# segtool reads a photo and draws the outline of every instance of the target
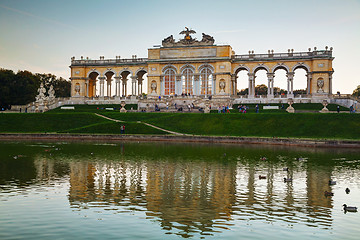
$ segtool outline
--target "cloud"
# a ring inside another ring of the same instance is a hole
[[[35,15],[27,12],[12,8],[5,6],[0,4],[0,7],[7,10],[18,13],[22,15],[34,18],[39,20],[45,22],[58,25],[61,26],[72,29],[72,30],[76,30],[76,28],[70,25],[68,25],[58,21],[46,18]]]

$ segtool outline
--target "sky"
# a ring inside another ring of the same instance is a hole
[[[156,0],[38,0],[0,0],[0,68],[10,69],[15,71],[22,70],[41,73],[49,73],[69,79],[70,75],[70,60],[73,55],[77,60],[82,56],[98,60],[100,55],[112,60],[119,55],[123,58],[129,58],[133,55],[140,57],[147,57],[147,49],[160,44],[163,39],[173,34],[176,40],[182,37],[178,33],[187,26],[198,32],[194,36],[201,40],[201,33],[206,33],[213,36],[217,45],[230,44],[237,55],[247,54],[250,49],[257,53],[265,53],[272,48],[276,54],[293,48],[295,52],[306,52],[310,48],[325,49],[325,46],[333,47],[333,67],[335,71],[333,75],[333,92],[350,93],[360,84],[359,70],[360,42],[360,0],[258,0],[254,1],[232,0],[213,1],[191,0],[172,1]],[[296,70],[294,81],[294,89],[306,88],[305,72]],[[275,85],[286,89],[286,81],[285,72],[278,71],[274,81]],[[268,84],[265,72],[259,71],[255,84]],[[239,88],[247,88],[247,76],[239,75]]]

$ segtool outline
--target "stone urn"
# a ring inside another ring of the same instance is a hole
[[[295,113],[295,110],[292,106],[292,105],[294,102],[292,98],[289,98],[288,101],[289,107],[285,110],[290,113]]]
[[[328,103],[327,100],[323,100],[322,105],[323,105],[323,109],[320,111],[318,112],[325,113],[329,112],[329,110],[327,108]]]
[[[124,102],[126,101],[121,101],[121,107],[120,112],[122,113],[126,113],[127,111],[125,108],[126,103]]]

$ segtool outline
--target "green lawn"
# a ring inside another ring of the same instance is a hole
[[[200,135],[237,136],[281,137],[309,138],[354,139],[360,139],[360,114],[336,113],[323,114],[319,113],[305,113],[287,114],[270,113],[248,114],[212,114],[190,113],[106,113],[105,115],[112,118],[127,121],[142,121],[147,122],[165,129],[184,133]]]
[[[125,134],[167,134],[164,132],[153,128],[140,123],[133,122],[131,123],[118,123],[99,117],[92,113],[48,113],[44,114],[40,113],[29,114],[11,113],[0,113],[0,133],[84,133],[107,134],[120,134],[120,124],[124,124],[126,129]]]
[[[146,122],[165,129],[182,133],[201,135],[226,136],[245,136],[268,137],[277,137],[343,139],[360,139],[360,114],[339,113],[330,113],[326,114],[316,113],[297,113],[293,114],[285,113],[274,113],[244,114],[233,113],[225,114],[181,113],[166,113],[160,112],[152,113],[132,112],[124,113],[108,111],[103,111],[102,114],[111,118],[125,121],[126,130],[126,134],[167,134],[136,121]],[[120,124],[97,116],[93,113],[80,112],[64,113],[54,113],[21,114],[19,113],[0,113],[0,132],[5,133],[41,133],[45,132],[64,133],[120,134]]]

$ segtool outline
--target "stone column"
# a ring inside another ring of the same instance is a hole
[[[332,94],[332,76],[333,72],[330,72],[329,75],[329,94]]]
[[[273,86],[274,75],[276,74],[272,73],[267,73],[268,81],[268,88],[267,97],[270,98],[274,97]]]
[[[89,78],[86,78],[85,82],[86,84],[86,92],[85,96],[88,97],[89,97]]]
[[[142,86],[143,78],[138,77],[138,95],[140,96],[142,93]]]
[[[194,85],[193,87],[194,91],[194,95],[198,96],[199,94],[200,96],[200,83],[199,79],[200,75],[198,74],[194,74]]]
[[[131,76],[132,82],[132,96],[135,96],[136,94],[136,87],[137,77],[135,76]]]
[[[126,97],[127,95],[127,78],[122,78],[122,95]]]
[[[160,79],[160,95],[163,96],[165,95],[165,85],[164,76],[161,76]]]
[[[110,97],[111,97],[111,79],[107,79],[107,96]]]
[[[119,98],[120,96],[120,81],[121,77],[115,77],[114,76],[116,85],[115,90],[115,94],[116,98]]]
[[[182,78],[181,74],[176,74],[175,77],[175,92],[177,95],[181,95],[182,91],[182,87],[181,76]]]
[[[212,87],[212,95],[215,95],[216,93],[216,74],[215,73],[213,74],[212,75],[213,82]]]
[[[253,73],[248,73],[249,79],[248,93],[248,97],[250,98],[254,98],[255,96],[255,85],[254,87],[255,83],[254,84],[255,80],[255,74]]]
[[[307,94],[310,94],[311,84],[312,77],[312,73],[310,72],[308,72],[306,76],[307,78],[307,92],[306,90]]]
[[[100,94],[99,92],[100,97],[102,97],[103,99],[104,95],[104,83],[105,77],[99,77],[100,83]]]
[[[287,76],[288,90],[287,88],[288,94],[287,93],[288,97],[287,95],[288,98],[292,98],[294,97],[293,94],[293,82],[294,72],[288,72],[286,76]]]
[[[231,76],[231,89],[232,87],[231,91],[231,95],[236,95],[236,80],[237,76],[234,74],[232,75]]]

